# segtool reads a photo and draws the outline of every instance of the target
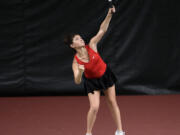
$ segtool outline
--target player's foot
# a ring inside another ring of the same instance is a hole
[[[125,132],[116,130],[115,135],[125,135]]]

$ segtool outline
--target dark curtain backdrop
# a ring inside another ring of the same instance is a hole
[[[74,55],[73,51],[63,44],[63,37],[65,33],[72,32],[77,32],[85,39],[86,43],[97,33],[100,25],[107,13],[108,9],[108,3],[104,0],[99,0],[95,1],[91,0],[7,0],[1,0],[0,3],[0,95],[5,96],[28,95],[26,96],[37,95],[85,95],[83,87],[83,83],[76,85],[73,79],[72,62]],[[107,32],[98,45],[98,50],[104,61],[110,65],[118,80],[116,87],[117,94],[171,94],[180,93],[180,15],[179,0],[118,0],[116,8],[116,12],[113,16]]]

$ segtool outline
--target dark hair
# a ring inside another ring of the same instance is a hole
[[[79,35],[76,33],[69,33],[65,35],[64,38],[64,42],[68,47],[69,48],[73,49],[74,53],[77,51],[75,50],[74,49],[70,47],[70,43],[71,45],[73,43],[73,39],[75,35]]]
[[[72,44],[74,36],[79,34],[75,33],[69,33],[65,35],[64,38],[64,42],[67,46],[68,45]]]

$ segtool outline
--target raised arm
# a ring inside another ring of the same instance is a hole
[[[115,13],[115,7],[114,6],[111,8],[109,8],[108,12],[103,22],[101,23],[100,28],[97,34],[91,39],[89,44],[92,48],[96,48],[97,43],[98,43],[106,32],[107,30],[112,17],[112,14]]]

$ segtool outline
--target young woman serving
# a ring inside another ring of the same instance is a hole
[[[112,17],[113,13],[115,13],[115,8],[114,6],[111,8],[109,8],[107,15],[102,23],[98,32],[90,41],[89,44],[85,44],[84,40],[82,38],[79,34],[70,34],[65,36],[64,41],[69,47],[73,48],[76,53],[74,57],[72,65],[72,69],[74,74],[74,80],[76,84],[80,84],[83,77],[83,81],[84,87],[88,96],[90,104],[90,108],[88,113],[87,116],[87,130],[86,135],[92,135],[92,130],[96,117],[99,108],[100,100],[100,92],[103,91],[105,95],[108,106],[112,114],[114,120],[117,126],[117,130],[115,131],[115,135],[125,135],[125,132],[123,132],[120,114],[120,110],[117,103],[116,99],[115,84],[117,80],[116,76],[114,74],[108,64],[105,63],[99,54],[97,48],[97,44],[101,39],[106,32],[108,28],[110,21]]]

